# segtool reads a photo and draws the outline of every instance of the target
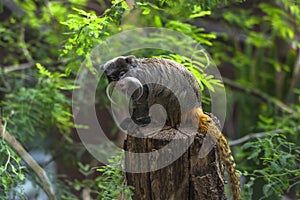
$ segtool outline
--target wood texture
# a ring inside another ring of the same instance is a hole
[[[207,200],[226,200],[224,189],[224,170],[215,148],[204,158],[199,158],[199,153],[204,137],[200,134],[187,128],[180,131],[173,129],[169,129],[156,132],[144,128],[142,132],[149,135],[143,139],[139,133],[129,134],[124,145],[126,151],[137,153],[145,153],[153,152],[145,158],[145,154],[135,155],[126,152],[126,158],[125,162],[127,170],[134,171],[141,169],[145,173],[126,173],[127,183],[135,187],[133,200],[192,200],[196,199]],[[181,151],[185,153],[173,162],[170,162],[175,159],[176,154]],[[168,145],[171,140],[174,142],[176,148],[168,148]],[[160,169],[156,170],[160,165],[167,165]],[[164,148],[164,154],[157,151]]]

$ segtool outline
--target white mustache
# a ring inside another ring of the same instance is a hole
[[[111,102],[112,103],[117,105],[117,104],[113,99],[111,96],[113,92],[113,88],[118,86],[122,89],[123,86],[121,86],[122,84],[125,85],[125,95],[126,93],[129,97],[130,96],[137,90],[138,90],[137,97],[134,99],[137,100],[143,95],[143,86],[142,84],[137,78],[133,77],[126,77],[122,79],[121,79],[118,81],[111,82],[107,87],[106,90],[106,94],[108,98]]]

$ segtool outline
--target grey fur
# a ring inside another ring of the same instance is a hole
[[[139,119],[148,118],[150,107],[155,104],[159,104],[163,106],[167,113],[167,120],[166,124],[176,128],[180,124],[181,114],[185,113],[194,108],[201,107],[201,94],[198,82],[197,81],[190,71],[180,64],[171,60],[160,58],[142,58],[138,59],[133,56],[120,56],[122,57],[117,57],[107,62],[103,67],[110,82],[115,81],[129,77],[133,77],[139,80],[144,87],[143,90],[143,94],[139,99],[135,99],[133,94],[133,104],[132,119],[137,123]],[[122,76],[118,76],[121,74],[122,72]]]

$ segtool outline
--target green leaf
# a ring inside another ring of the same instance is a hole
[[[52,77],[50,72],[46,69],[39,63],[36,63],[36,66],[39,71],[40,74],[50,78]]]
[[[151,10],[150,8],[144,7],[142,13],[143,15],[147,15],[150,14]]]
[[[201,12],[190,15],[189,18],[192,19],[201,17],[209,15],[211,15],[211,11],[201,11]]]

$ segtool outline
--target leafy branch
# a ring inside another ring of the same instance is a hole
[[[267,136],[267,134],[279,134],[284,133],[287,131],[284,129],[276,129],[278,130],[267,131],[263,132],[253,133],[248,134],[245,136],[235,140],[229,142],[229,145],[232,146],[238,145],[245,142],[250,140],[253,139],[262,138]],[[300,126],[296,126],[298,127],[295,127],[295,130],[299,131],[300,130]]]
[[[12,147],[21,157],[35,173],[39,178],[42,183],[42,187],[45,192],[49,198],[51,200],[56,200],[56,199],[52,185],[46,173],[40,166],[30,155],[25,149],[22,145],[15,137],[15,136],[6,131],[5,126],[3,126],[1,122],[0,125],[0,135],[5,141],[9,143]]]
[[[40,166],[29,154],[22,145],[15,137],[15,136],[6,131],[5,126],[3,126],[1,122],[0,125],[0,136],[11,145],[14,149],[22,158],[28,165],[36,174],[39,178],[41,180],[43,189],[49,198],[50,200],[54,200],[56,199],[52,185],[45,171]]]

